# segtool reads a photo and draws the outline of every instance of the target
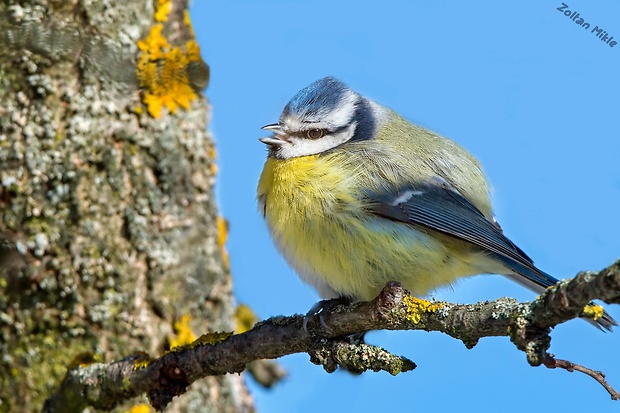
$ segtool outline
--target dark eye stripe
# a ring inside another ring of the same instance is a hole
[[[290,132],[289,135],[303,139],[310,139],[307,135],[308,131],[316,129],[324,131],[321,139],[327,135],[333,135],[342,132],[351,126],[348,124],[334,129],[322,128],[315,128],[305,129],[298,131],[294,132]]]

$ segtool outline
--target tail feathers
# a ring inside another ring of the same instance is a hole
[[[505,266],[513,272],[505,276],[533,291],[537,294],[543,293],[547,288],[556,284],[559,280],[552,276],[538,269],[532,264],[527,266],[516,262],[509,258],[498,256]],[[601,330],[612,331],[613,326],[619,326],[615,319],[604,310],[601,316],[595,320],[591,318],[583,318],[588,322]],[[586,306],[595,311],[602,308],[598,304],[591,302]]]

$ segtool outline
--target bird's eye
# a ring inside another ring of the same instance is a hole
[[[307,139],[308,138],[314,140],[321,138],[324,134],[324,129],[311,129],[306,132]]]

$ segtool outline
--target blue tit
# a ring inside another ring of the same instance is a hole
[[[423,296],[440,286],[447,286],[460,278],[485,273],[501,274],[539,293],[559,280],[538,269],[524,252],[506,237],[494,218],[489,193],[489,186],[480,164],[470,153],[453,141],[409,122],[392,110],[366,98],[332,77],[326,77],[315,82],[298,92],[284,108],[278,123],[262,127],[274,134],[259,140],[268,146],[268,157],[261,175],[257,192],[259,207],[277,248],[291,267],[324,298],[346,297],[354,301],[372,300],[389,281],[397,281],[414,295]],[[605,312],[595,323],[608,330],[617,322]]]

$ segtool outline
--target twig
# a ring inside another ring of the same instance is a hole
[[[545,360],[544,365],[548,368],[552,369],[559,368],[563,369],[569,372],[577,371],[585,374],[591,377],[601,384],[610,395],[613,400],[620,400],[620,394],[607,382],[604,374],[600,371],[593,370],[584,366],[566,360],[558,359],[552,354],[548,354],[548,356]]]

